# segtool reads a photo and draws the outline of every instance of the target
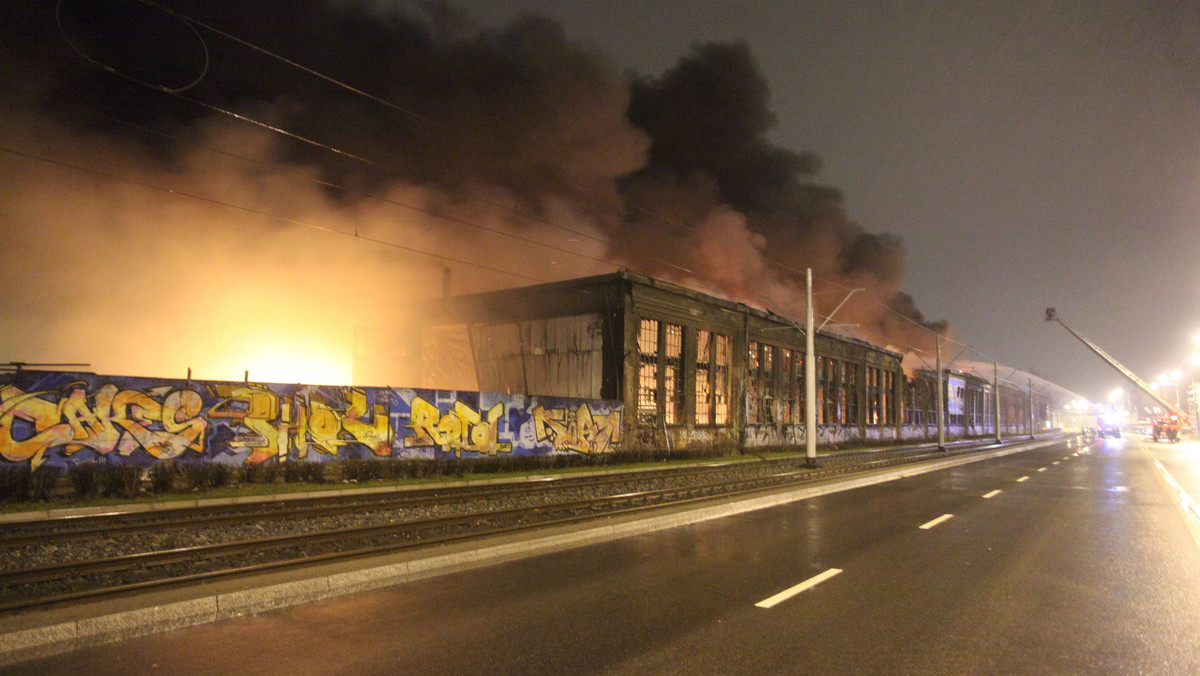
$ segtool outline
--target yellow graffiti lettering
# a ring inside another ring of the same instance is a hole
[[[417,396],[412,400],[409,427],[415,434],[405,437],[405,446],[440,446],[445,445],[444,437],[437,427],[441,417],[440,413],[436,407]]]
[[[116,451],[123,456],[140,449],[157,458],[175,458],[187,450],[203,452],[203,437],[208,423],[199,415],[202,406],[199,394],[184,390],[167,395],[165,404],[161,404],[147,393],[133,390],[120,390],[110,384],[97,389],[90,402],[82,382],[66,387],[65,394],[44,392],[26,394],[11,385],[0,390],[0,455],[11,461],[29,461],[33,469],[43,462],[45,452],[51,448],[61,448],[63,454],[68,456],[83,449],[90,449],[102,455]],[[13,435],[13,426],[18,419],[33,427],[34,433],[26,439],[17,440]],[[57,403],[52,403],[44,397],[60,396]],[[151,429],[161,422],[162,430]]]
[[[229,418],[239,420],[240,424],[257,434],[257,439],[237,444],[253,448],[245,461],[246,464],[260,464],[270,459],[281,455],[280,440],[281,436],[286,440],[290,425],[284,422],[277,422],[281,411],[280,397],[272,391],[256,386],[238,386],[227,389],[227,397],[210,408],[208,414],[210,418]],[[286,446],[282,451],[286,454]]]
[[[341,423],[344,430],[357,441],[368,446],[376,456],[389,456],[391,452],[390,435],[391,430],[387,412],[383,405],[376,403],[371,411],[373,422],[368,422],[365,417],[368,407],[366,394],[363,390],[355,388],[350,390],[348,401],[350,405]]]
[[[337,447],[345,443],[338,438],[341,428],[341,422],[336,412],[326,405],[320,402],[311,402],[312,409],[309,415],[307,429],[313,447],[320,452],[330,455],[337,455]]]
[[[58,405],[40,398],[41,392],[25,393],[13,385],[0,386],[0,454],[7,460],[14,462],[29,461],[34,470],[41,464],[48,449],[68,443],[75,437],[70,425],[62,423]],[[38,433],[19,441],[13,437],[13,427],[16,420],[21,420],[31,425]]]
[[[564,408],[548,409],[538,406],[532,410],[537,441],[550,443],[555,450],[564,450],[592,454],[611,452],[620,440],[621,411],[614,411],[607,414],[593,414],[586,403],[574,411]]]
[[[498,442],[498,425],[506,410],[503,403],[497,403],[489,410],[485,420],[479,412],[456,400],[454,410],[444,415],[433,405],[419,397],[414,397],[410,407],[411,413],[408,427],[415,433],[404,438],[403,442],[406,447],[437,446],[446,451],[453,451],[458,458],[464,451],[492,455],[512,452],[512,442]]]

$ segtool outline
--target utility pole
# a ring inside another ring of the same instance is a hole
[[[936,375],[937,385],[936,389],[937,405],[938,447],[938,451],[945,451],[944,397],[943,369],[942,365],[941,354],[940,335],[936,335]]]
[[[994,360],[993,362],[994,370],[993,391],[994,389],[994,412],[995,438],[997,443],[1002,442],[1002,434],[1000,426],[1000,392],[998,382],[998,363]]]
[[[806,440],[806,465],[810,467],[816,467],[816,404],[815,361],[814,314],[812,296],[812,275],[811,268],[806,268],[806,275],[805,362],[805,418]]]
[[[1034,407],[1032,383],[1032,379],[1028,378],[1029,396],[1029,429],[1030,437],[1034,438],[1035,433],[1034,426]]]

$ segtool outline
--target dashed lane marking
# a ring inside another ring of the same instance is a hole
[[[842,569],[831,568],[803,582],[755,604],[756,607],[765,608],[770,608],[841,573]]]
[[[1021,476],[1020,478],[1016,479],[1016,482],[1024,482],[1026,481],[1030,478],[1026,475],[1027,476]]]
[[[1037,468],[1037,472],[1042,472],[1046,471],[1047,468],[1043,467],[1038,469]]]
[[[953,514],[945,514],[919,526],[920,529],[928,530],[953,517]]]
[[[997,489],[981,496],[985,499],[989,499],[1001,493],[1003,491]]]

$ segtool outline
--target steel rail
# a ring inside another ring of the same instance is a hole
[[[928,451],[881,458],[876,455],[870,462],[814,469],[806,468],[771,475],[629,493],[582,500],[473,513],[406,522],[330,530],[119,556],[103,559],[0,572],[0,587],[30,589],[29,585],[79,579],[104,573],[136,572],[140,574],[174,564],[216,560],[250,552],[259,555],[330,543],[347,544],[372,538],[407,536],[402,540],[380,544],[368,544],[337,551],[283,558],[273,561],[249,563],[215,570],[165,576],[159,579],[106,585],[101,579],[100,587],[0,601],[0,613],[149,589],[287,567],[299,567],[332,560],[347,559],[527,530],[660,508],[779,489],[799,483],[947,456],[946,452]],[[442,531],[459,527],[468,527],[467,532],[446,534]],[[420,537],[421,532],[436,534],[431,537]],[[966,453],[968,448],[951,454]]]
[[[577,488],[593,488],[650,479],[685,478],[736,468],[761,470],[772,465],[786,467],[801,462],[794,458],[729,463],[709,463],[704,465],[573,477],[553,477],[537,483],[523,482],[484,486],[431,487],[352,496],[306,497],[226,505],[217,507],[191,506],[128,512],[115,512],[55,517],[24,523],[7,524],[0,536],[0,550],[32,545],[138,533],[222,526],[245,523],[249,516],[260,522],[295,520],[371,511],[400,510],[413,507],[549,493]],[[828,457],[828,464],[840,465],[868,458],[873,459],[924,452],[920,449],[889,449],[884,451],[852,452]]]

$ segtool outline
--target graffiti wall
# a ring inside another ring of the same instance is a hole
[[[63,466],[84,460],[105,460],[149,464],[162,460],[206,460],[232,464],[377,458],[493,457],[502,455],[601,454],[619,449],[622,412],[620,402],[426,389],[368,388],[140,378],[77,373],[25,371],[0,375],[0,465]]]

